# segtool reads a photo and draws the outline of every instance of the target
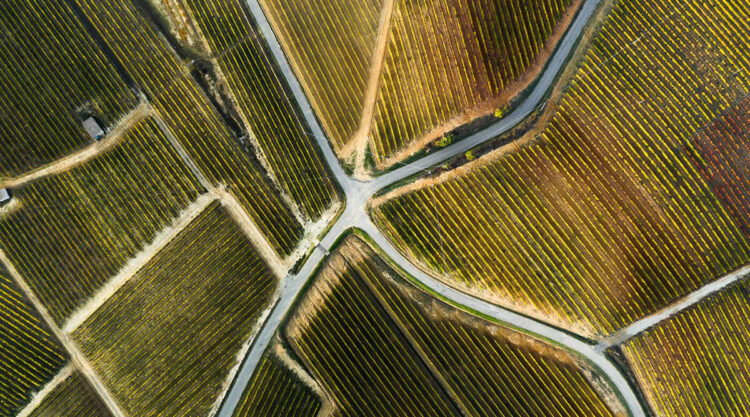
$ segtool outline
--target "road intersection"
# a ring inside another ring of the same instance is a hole
[[[269,46],[274,59],[278,64],[330,169],[344,192],[345,208],[298,271],[284,279],[280,297],[255,339],[219,409],[218,417],[231,417],[241,398],[257,364],[306,283],[327,255],[329,249],[348,229],[357,228],[365,232],[380,248],[390,260],[433,291],[457,305],[464,306],[531,334],[564,347],[591,363],[606,377],[618,392],[633,417],[645,417],[645,413],[635,393],[624,376],[596,347],[544,323],[462,293],[432,277],[409,262],[374,225],[367,213],[367,202],[377,192],[397,182],[430,169],[510,130],[527,118],[540,105],[562,69],[584,29],[596,10],[600,0],[586,0],[558,46],[532,90],[512,112],[489,127],[456,143],[368,181],[352,178],[345,172],[322,130],[304,93],[258,1],[245,0]]]

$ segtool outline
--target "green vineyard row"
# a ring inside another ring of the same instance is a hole
[[[378,165],[388,166],[394,163],[385,161],[413,143],[436,139],[452,128],[444,126],[458,117],[461,125],[480,115],[486,115],[506,106],[522,87],[528,84],[544,63],[536,60],[549,45],[551,36],[564,30],[559,24],[566,13],[572,14],[581,2],[569,0],[443,0],[437,1],[409,0],[396,2],[392,26],[381,78],[370,140],[374,159]]]
[[[737,417],[750,415],[750,320],[750,283],[745,281],[674,316],[630,340],[622,348],[651,406],[659,416],[672,417],[703,416],[708,417]]]
[[[10,0],[3,3],[3,12],[0,16],[0,107],[0,177],[16,176],[62,157],[92,141],[81,125],[84,116],[93,115],[105,126],[110,126],[130,108],[135,106],[137,99],[118,74],[114,67],[65,2],[48,0]]]
[[[564,417],[577,416],[614,416],[612,412],[585,375],[583,365],[558,348],[459,311],[403,282],[358,238],[349,238],[336,250],[298,305],[283,333],[297,355],[330,396],[340,415],[440,416],[444,415],[495,416],[539,415]]]
[[[268,352],[261,360],[233,417],[255,417],[278,416],[301,417],[316,417],[321,407],[321,401],[311,389],[307,386],[278,358]]]
[[[18,207],[0,218],[0,230],[3,236],[0,246],[58,324],[93,294],[131,258],[147,244],[204,190],[173,149],[153,120],[145,119],[134,126],[117,145],[90,161],[60,174],[41,179],[17,190]]]
[[[275,27],[288,56],[300,79],[309,99],[319,116],[322,125],[335,148],[339,149],[348,143],[358,128],[364,104],[365,92],[372,62],[383,0],[330,0],[320,1],[298,0],[261,0],[269,19]]]
[[[107,1],[77,0],[87,17],[94,25],[134,80],[153,102],[154,108],[206,178],[214,185],[228,187],[229,192],[235,196],[276,251],[283,255],[289,254],[297,244],[303,233],[301,226],[251,152],[243,148],[231,134],[204,94],[199,89],[195,81],[186,74],[187,70],[137,7],[129,1]]]
[[[266,45],[248,15],[244,11],[239,0],[221,1],[198,1],[192,0],[188,2],[213,54],[218,56],[217,61],[233,93],[254,137],[258,141],[267,161],[284,188],[292,197],[309,219],[317,219],[331,204],[336,193],[334,182],[323,161],[313,137],[306,134],[309,129],[303,124],[300,112],[290,100],[291,95],[282,82],[282,78],[270,60]]]
[[[214,202],[160,251],[73,333],[73,337],[125,413],[131,416],[206,416],[220,395],[229,372],[237,361],[237,354],[249,336],[262,311],[267,307],[275,290],[276,278],[238,225],[218,202]]]
[[[111,417],[111,414],[85,379],[78,371],[75,371],[43,398],[42,402],[28,415],[32,417]]]
[[[0,264],[0,330],[2,351],[0,353],[0,378],[2,382],[0,392],[0,416],[11,416],[16,414],[29,400],[33,392],[37,391],[55,375],[63,366],[66,360],[66,355],[58,342],[18,287]]]

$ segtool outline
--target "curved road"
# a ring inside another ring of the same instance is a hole
[[[540,103],[554,81],[598,5],[600,0],[586,0],[558,46],[533,90],[513,112],[489,127],[455,144],[367,182],[353,179],[345,173],[316,119],[312,109],[298,82],[262,9],[257,0],[245,0],[269,46],[273,57],[278,64],[332,172],[344,191],[346,202],[344,212],[331,227],[314,251],[297,273],[282,280],[280,298],[257,335],[217,413],[218,417],[231,417],[241,398],[258,362],[303,286],[311,277],[314,270],[327,254],[327,250],[347,229],[355,227],[364,230],[387,256],[415,278],[445,298],[565,347],[592,363],[604,374],[619,393],[632,416],[645,417],[644,411],[631,387],[621,373],[596,347],[541,322],[465,294],[440,282],[413,265],[395,248],[370,220],[366,210],[367,201],[378,191],[400,180],[429,169],[509,130],[525,119]]]

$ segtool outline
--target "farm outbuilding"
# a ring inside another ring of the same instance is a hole
[[[1,188],[0,191],[0,206],[4,205],[10,202],[10,201],[12,197],[12,193],[10,189],[5,188]]]
[[[89,117],[83,121],[83,126],[86,131],[93,139],[97,140],[101,140],[104,136],[105,132],[97,120],[93,117]]]

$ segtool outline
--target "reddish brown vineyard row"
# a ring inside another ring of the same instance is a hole
[[[549,43],[551,34],[562,29],[557,26],[565,13],[572,13],[580,2],[569,0],[443,0],[437,1],[407,0],[397,1],[382,74],[371,135],[371,146],[375,162],[384,167],[394,163],[387,160],[406,148],[415,149],[412,145],[423,146],[426,140],[432,140],[459,124],[465,123],[480,115],[492,114],[495,109],[501,108],[533,78],[531,74],[541,69],[542,64],[536,60]]]
[[[689,141],[686,146],[692,161],[736,222],[746,237],[750,240],[750,99],[744,99]]]
[[[591,337],[612,332],[750,260],[750,245],[731,213],[695,167],[682,145],[750,92],[750,5],[742,1],[705,0],[685,3],[650,0],[620,0],[608,16],[552,118],[541,135],[526,148],[477,163],[461,175],[446,175],[437,185],[422,187],[379,204],[375,215],[388,234],[406,252],[457,285],[483,297],[518,308]],[[724,163],[738,169],[738,154],[728,150]]]

